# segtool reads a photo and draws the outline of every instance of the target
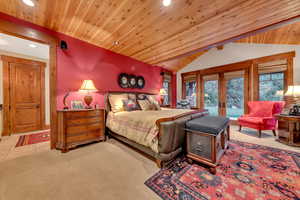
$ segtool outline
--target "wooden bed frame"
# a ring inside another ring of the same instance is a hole
[[[115,133],[108,128],[106,127],[107,131],[106,132],[112,137],[132,148],[147,157],[156,162],[157,166],[160,168],[164,167],[165,162],[160,159],[156,158],[156,157],[152,155],[156,153],[149,153],[149,151],[153,151],[150,148],[136,143],[122,136]],[[160,128],[159,129],[158,137],[162,137],[162,123],[174,121],[185,117],[191,116],[191,119],[193,115],[197,116],[201,116],[206,115],[208,114],[207,110],[201,109],[199,110],[194,110],[186,113],[171,117],[163,118],[160,119],[156,121],[156,125]],[[111,94],[134,94],[157,95],[155,94],[148,93],[142,92],[110,92],[105,95],[105,101],[106,117],[108,116],[107,115],[110,110],[110,106],[109,102],[108,97]],[[183,145],[185,145],[184,140],[182,143],[181,149],[182,148],[179,152],[173,152],[178,155],[183,149]]]

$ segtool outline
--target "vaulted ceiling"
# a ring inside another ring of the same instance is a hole
[[[247,43],[268,44],[280,44],[295,45],[299,45],[300,43],[300,22],[296,22],[291,24],[280,27],[273,30],[271,30],[261,33],[248,37],[242,39],[235,42],[243,43]]]
[[[256,30],[300,15],[300,0],[208,0],[174,0],[170,7],[162,7],[161,0],[35,0],[36,7],[29,7],[23,4],[21,0],[0,0],[0,12],[8,14],[16,17],[74,37],[121,54],[129,56],[141,61],[152,64],[156,64],[161,63],[186,53]]]

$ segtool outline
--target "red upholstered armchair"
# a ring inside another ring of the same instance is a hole
[[[238,118],[238,123],[240,127],[240,132],[242,128],[243,127],[247,127],[255,129],[259,130],[258,131],[259,137],[261,137],[261,131],[264,130],[272,130],[275,137],[276,135],[277,121],[274,116],[275,114],[279,114],[283,110],[285,103],[286,102],[281,101],[277,102],[269,101],[249,101],[248,104],[249,110],[249,114],[241,116],[242,117]]]

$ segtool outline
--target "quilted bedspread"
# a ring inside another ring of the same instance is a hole
[[[109,129],[115,133],[127,138],[137,143],[151,148],[154,152],[158,153],[158,138],[159,128],[156,124],[156,121],[162,118],[174,117],[186,113],[190,112],[193,110],[183,109],[164,109],[157,111],[140,111],[142,110],[127,112],[120,112],[116,113],[110,112],[107,118],[106,125]]]

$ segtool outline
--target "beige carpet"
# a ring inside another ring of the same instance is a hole
[[[49,151],[21,157],[11,160],[0,162],[0,200],[98,200],[124,200],[145,199],[154,200],[159,198],[144,185],[145,180],[155,173],[158,170],[155,163],[139,154],[113,140],[86,146],[69,152],[70,153],[63,154],[58,151]]]
[[[63,154],[58,151],[44,151],[0,162],[0,200],[95,200],[149,200],[161,199],[157,195],[145,186],[143,182],[159,170],[154,162],[114,140],[85,146]],[[242,134],[234,130],[238,129],[233,126],[232,139],[234,139],[300,152],[299,148],[294,148],[275,142],[274,137],[271,132],[265,132],[262,138],[258,138],[254,131],[245,130]]]

